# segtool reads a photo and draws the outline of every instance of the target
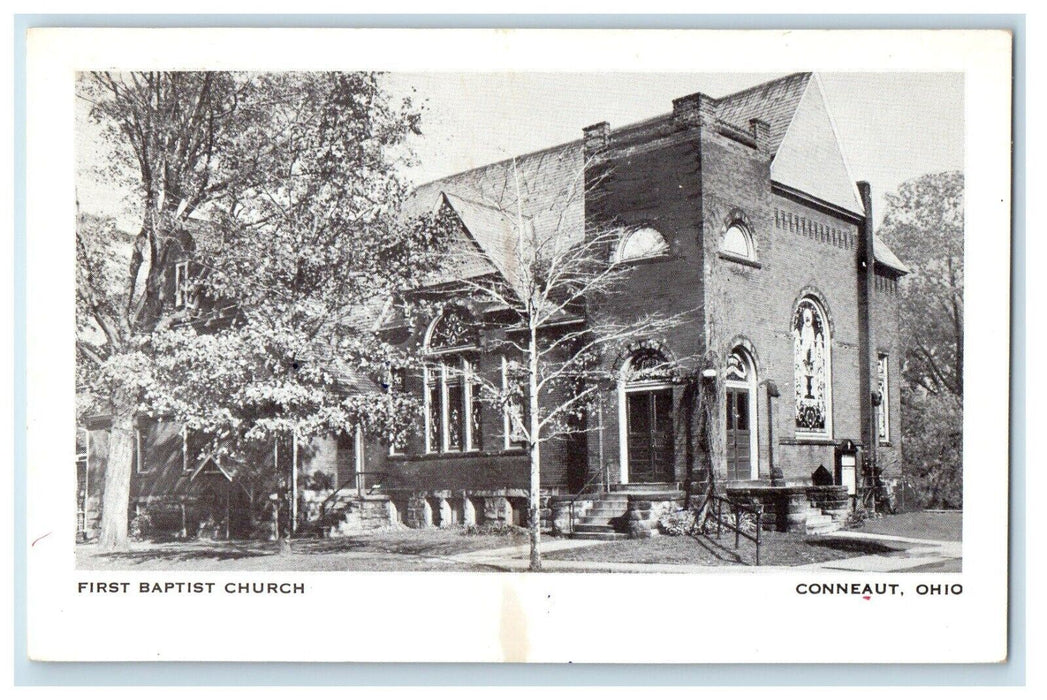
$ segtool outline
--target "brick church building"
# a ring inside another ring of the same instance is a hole
[[[889,478],[900,463],[900,347],[898,341],[898,285],[907,268],[873,233],[870,189],[848,171],[822,86],[815,74],[800,72],[718,98],[698,93],[674,99],[670,112],[625,127],[599,123],[581,129],[579,140],[428,183],[415,190],[410,205],[417,212],[443,208],[457,218],[466,237],[485,254],[486,263],[456,275],[504,274],[515,219],[557,236],[579,236],[610,223],[626,231],[612,253],[628,269],[623,290],[603,312],[626,322],[642,313],[696,311],[664,334],[606,359],[617,381],[602,390],[580,433],[542,445],[544,516],[554,530],[598,534],[622,529],[615,517],[639,504],[647,518],[684,501],[712,471],[729,495],[761,504],[780,528],[815,527],[841,515],[861,469],[849,472],[849,464],[874,464]],[[442,315],[410,327],[385,319],[389,332],[424,355],[424,371],[398,377],[394,387],[421,397],[425,413],[415,435],[399,446],[362,434],[316,442],[302,472],[327,471],[332,487],[353,484],[334,496],[324,491],[325,507],[340,513],[328,534],[389,522],[418,526],[498,520],[523,524],[530,466],[509,411],[483,404],[470,376],[501,382],[508,359],[489,342],[498,308],[448,304]],[[704,442],[688,426],[690,393],[671,377],[643,371],[652,363],[676,363],[708,384],[719,405]],[[178,478],[232,479],[216,465],[187,467],[171,447]],[[139,473],[133,494],[155,493],[164,468]],[[505,197],[509,177],[527,184]]]

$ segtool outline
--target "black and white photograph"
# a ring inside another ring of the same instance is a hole
[[[548,70],[541,62],[404,69],[361,60],[272,70],[270,61],[177,65],[83,61],[69,75],[73,180],[52,190],[75,219],[47,245],[73,277],[75,329],[63,329],[73,409],[53,414],[48,441],[70,444],[66,464],[38,473],[70,528],[50,534],[45,545],[70,564],[78,601],[152,598],[277,596],[288,607],[314,584],[357,597],[356,581],[425,591],[430,581],[481,589],[511,576],[530,592],[562,584],[643,610],[642,601],[710,585],[742,606],[720,611],[735,618],[768,584],[797,603],[798,617],[849,615],[843,605],[915,605],[930,592],[961,601],[963,574],[978,572],[963,532],[984,516],[987,534],[1005,528],[1007,463],[981,459],[977,478],[1005,484],[989,510],[974,506],[994,491],[971,487],[971,390],[983,410],[1003,400],[967,383],[971,337],[991,330],[971,323],[970,264],[972,76],[949,61],[863,66],[790,56],[789,62],[700,61],[668,71],[663,64]],[[526,631],[531,593],[501,590],[499,639],[504,660],[549,659]]]
[[[963,92],[960,74],[657,75],[653,80],[674,98],[656,101],[647,76],[321,73],[102,72],[79,75],[77,269],[78,510],[81,565],[95,567],[374,570],[690,571],[716,566],[798,566],[858,571],[959,571],[962,511],[963,283]],[[524,111],[591,102],[605,85],[616,102],[631,98],[663,110],[637,122],[574,124],[577,138],[416,184],[410,177],[484,159],[484,145],[524,151],[540,135],[502,130],[498,102],[508,99]],[[830,97],[848,117],[841,137]],[[861,160],[844,152],[847,136]]]

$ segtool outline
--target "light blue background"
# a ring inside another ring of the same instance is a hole
[[[665,15],[415,15],[16,15],[14,19],[15,197],[14,278],[14,565],[14,681],[19,685],[544,685],[1024,685],[1026,660],[1025,551],[1025,409],[1026,403],[1025,264],[1025,15]],[[1011,419],[1009,661],[1004,664],[930,665],[787,664],[779,665],[666,665],[374,664],[228,663],[29,663],[26,658],[25,407],[25,235],[25,33],[29,27],[468,27],[782,29],[1005,29],[1014,32],[1014,176],[1013,181]]]

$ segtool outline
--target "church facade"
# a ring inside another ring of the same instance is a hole
[[[719,98],[696,93],[674,100],[670,112],[636,124],[614,127],[605,122],[585,127],[576,141],[425,184],[414,192],[411,206],[420,212],[442,207],[457,218],[466,237],[484,253],[490,266],[463,274],[503,273],[514,216],[557,236],[577,237],[613,225],[626,232],[611,253],[628,269],[622,289],[601,312],[627,323],[643,314],[691,312],[685,321],[603,360],[616,380],[602,390],[577,433],[542,445],[543,515],[555,530],[558,504],[592,509],[597,501],[579,493],[620,493],[616,508],[647,492],[667,503],[680,503],[710,479],[741,495],[794,492],[815,503],[814,486],[830,488],[834,498],[861,479],[860,465],[874,465],[887,477],[899,470],[901,430],[898,285],[907,268],[874,234],[870,185],[855,182],[847,167],[819,77],[800,72]],[[482,402],[479,381],[507,382],[510,359],[494,348],[500,309],[448,299],[442,314],[410,327],[387,320],[389,331],[425,358],[421,372],[396,375],[391,390],[412,392],[424,406],[417,432],[403,444],[390,446],[377,435],[318,441],[302,471],[329,473],[332,488],[353,482],[340,506],[417,526],[498,521],[525,524],[529,466],[514,411]],[[699,380],[716,403],[704,435],[695,429],[694,392],[686,383],[644,369],[664,362]],[[527,183],[507,200],[505,183],[509,177]],[[614,523],[600,521],[593,529],[615,529]],[[584,315],[564,322],[585,324]]]
[[[502,207],[491,195],[511,167],[530,185],[519,204],[535,226],[548,225],[555,210],[564,235],[613,223],[629,230],[615,253],[631,269],[609,312],[625,323],[645,313],[696,310],[695,317],[613,359],[618,385],[603,392],[581,440],[543,445],[543,484],[553,498],[595,483],[624,493],[638,485],[663,485],[666,492],[690,491],[713,470],[718,482],[742,490],[748,485],[810,486],[822,466],[824,484],[860,481],[860,473],[841,470],[841,453],[856,453],[856,462],[876,465],[887,477],[898,470],[900,451],[900,353],[897,336],[898,284],[907,269],[873,233],[870,188],[850,177],[818,76],[804,72],[717,99],[699,93],[675,100],[671,113],[619,129],[602,122],[585,128],[579,141],[427,184],[416,194],[429,206],[442,195],[479,246],[497,255],[505,229],[498,216],[510,216],[517,201]],[[412,390],[425,394],[427,434],[387,458],[390,484],[437,504],[450,497],[452,513],[469,509],[462,501],[502,493],[517,503],[526,495],[528,460],[512,439],[510,422],[499,415],[485,416],[465,390],[428,377],[417,381]],[[719,404],[707,440],[700,444],[688,424],[688,391],[681,383],[645,375],[638,365],[680,362],[709,381]],[[452,354],[453,362],[494,373],[505,359],[483,357],[483,318],[474,318],[479,334]],[[443,365],[448,355],[430,342],[438,318],[419,344]],[[568,203],[564,193],[579,178],[587,183],[583,197]]]

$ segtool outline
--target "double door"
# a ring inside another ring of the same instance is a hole
[[[750,406],[750,389],[744,388],[728,387],[726,391],[726,456],[728,480],[752,480],[752,462]]]
[[[628,482],[633,483],[661,483],[674,481],[674,443],[672,397],[672,389],[627,392],[628,450]]]

